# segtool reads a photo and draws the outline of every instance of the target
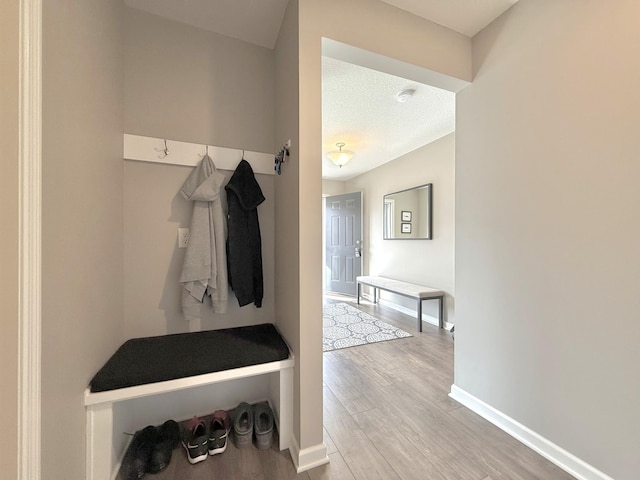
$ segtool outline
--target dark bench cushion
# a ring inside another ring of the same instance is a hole
[[[288,347],[272,323],[252,326],[132,339],[125,342],[96,374],[89,385],[92,393],[204,374],[287,359],[289,355]]]

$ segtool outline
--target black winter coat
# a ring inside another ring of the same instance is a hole
[[[228,272],[229,282],[241,307],[253,302],[257,307],[261,307],[263,296],[263,277],[261,247],[261,238],[257,208],[265,199],[250,164],[244,158],[238,165],[226,187],[228,207],[228,228],[227,251]]]

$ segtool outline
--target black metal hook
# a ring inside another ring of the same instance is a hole
[[[283,146],[279,152],[275,157],[275,164],[274,168],[275,172],[279,175],[281,175],[281,167],[282,165],[285,161],[285,157],[287,157],[290,155],[289,148],[286,144],[285,146]]]

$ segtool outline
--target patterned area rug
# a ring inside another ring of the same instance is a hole
[[[407,337],[411,337],[412,335],[377,319],[366,313],[345,303],[323,305],[323,351],[325,352],[355,346]]]

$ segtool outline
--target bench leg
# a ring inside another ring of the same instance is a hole
[[[419,299],[418,302],[417,315],[417,319],[418,325],[417,325],[419,333],[420,332],[422,332],[422,299]]]
[[[439,322],[439,328],[443,328],[444,326],[444,320],[443,316],[444,310],[444,296],[440,296],[438,300],[439,300],[439,314],[438,318]]]
[[[359,306],[360,302],[361,289],[361,285],[359,282],[357,285],[357,303]]]
[[[278,420],[279,450],[289,449],[291,445],[291,436],[293,432],[293,390],[294,376],[293,367],[280,370],[279,375],[279,381],[278,406]]]
[[[87,480],[109,480],[113,475],[117,462],[113,448],[113,408],[111,403],[91,406],[87,408],[86,417],[86,476]]]
[[[375,287],[373,287],[373,302],[374,304],[377,303],[377,290],[379,290]]]

